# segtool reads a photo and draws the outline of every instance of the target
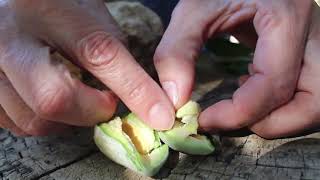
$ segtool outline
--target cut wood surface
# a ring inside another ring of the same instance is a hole
[[[155,179],[265,179],[320,179],[320,134],[318,133],[300,137],[276,140],[265,140],[254,135],[250,135],[231,133],[233,135],[242,137],[237,137],[217,136],[218,148],[215,154],[208,156],[192,156],[181,154],[175,152],[171,153],[169,161]],[[109,179],[138,180],[151,179],[153,178],[144,177],[114,163],[102,155],[96,148],[92,140],[92,129],[82,129],[76,130],[66,137],[56,137],[38,138],[32,137],[22,138],[18,138],[4,130],[0,130],[0,180],[40,179],[43,180],[73,179],[80,180],[98,180]],[[216,90],[209,92],[199,100],[203,106],[207,106],[223,98],[229,97],[236,87],[234,80],[226,80],[217,88],[218,82],[205,83],[196,89],[200,92],[195,92],[193,96],[198,97],[204,89],[213,88]]]
[[[297,138],[277,140],[265,140],[253,135],[242,137],[220,137],[220,145],[217,153],[209,156],[191,156],[180,154],[179,157],[171,157],[170,161],[175,161],[179,158],[178,164],[171,162],[171,165],[167,165],[156,178],[163,179],[320,179],[320,133]],[[80,132],[68,138],[16,138],[5,131],[1,131],[0,136],[1,143],[0,156],[0,179],[4,180],[31,179],[40,179],[44,180],[63,179],[95,180],[104,179],[150,179],[152,178],[143,177],[110,161],[97,151],[91,142],[90,130]]]

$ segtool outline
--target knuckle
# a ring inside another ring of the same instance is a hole
[[[21,134],[23,136],[28,136],[26,135],[33,136],[46,136],[51,134],[50,130],[55,128],[51,126],[50,127],[46,120],[43,119],[38,116],[39,115],[34,114],[33,116],[25,117],[20,118],[19,129],[19,131],[15,131]]]
[[[163,47],[162,44],[156,51],[154,55],[154,64],[157,65],[161,64],[163,62],[168,61],[172,61],[180,59],[186,59],[184,58],[180,55],[179,55],[176,53],[172,51],[168,51],[168,45],[167,47]]]
[[[166,59],[169,58],[167,53],[163,53],[167,51],[164,51],[162,50],[158,47],[154,55],[154,64],[156,65],[160,63],[161,61]]]
[[[173,18],[179,15],[182,10],[186,8],[183,8],[188,1],[184,0],[180,0],[176,6],[173,10],[171,14],[172,19]]]
[[[23,128],[23,132],[26,134],[33,136],[39,136],[41,134],[39,130],[35,128],[33,128],[33,127],[29,125],[30,126],[25,126],[27,127]]]
[[[254,21],[253,19],[255,25],[259,28],[257,29],[266,29],[266,31],[272,30],[274,28],[278,26],[285,21],[284,20],[282,17],[281,17],[279,12],[275,10],[271,7],[264,7],[267,5],[262,5],[258,12],[257,11],[257,16],[255,16]]]
[[[235,107],[234,111],[236,112],[234,113],[238,115],[236,116],[234,116],[227,121],[226,122],[229,128],[230,129],[234,130],[243,128],[247,126],[254,120],[255,115],[252,111],[252,110],[247,107],[247,106],[239,104],[236,104]]]
[[[42,118],[54,119],[56,116],[66,111],[71,101],[70,101],[72,96],[71,92],[62,88],[53,87],[49,86],[50,87],[45,87],[40,89],[38,93],[37,92],[34,101],[34,112],[39,116]]]
[[[11,83],[10,82],[4,73],[0,71],[0,87],[6,87],[11,86]]]
[[[130,86],[128,83],[127,88],[129,89],[128,94],[129,99],[136,104],[143,103],[144,100],[146,100],[145,96],[148,94],[147,85],[145,83],[145,78],[142,78],[142,79],[134,83],[130,83]]]
[[[18,130],[16,131],[11,132],[14,136],[22,138],[25,138],[30,136],[32,135],[25,133],[27,132],[23,132]]]
[[[79,43],[79,47],[80,59],[82,59],[84,64],[89,66],[92,67],[101,67],[107,66],[115,61],[119,51],[121,44],[116,38],[105,32],[95,32],[91,34],[82,39]]]
[[[226,121],[228,129],[233,130],[241,129],[242,128],[247,126],[248,125],[246,120],[244,119],[235,119],[231,120],[227,122]]]
[[[278,137],[278,135],[271,131],[257,131],[259,132],[255,132],[255,134],[262,138],[269,140],[272,140]]]
[[[181,42],[177,42],[179,43],[160,43],[154,55],[153,60],[154,58],[154,63],[156,66],[162,64],[162,63],[166,63],[172,61],[176,61],[190,64],[194,65],[196,58],[197,60],[198,54],[198,47],[192,46],[184,48],[186,49],[181,49],[177,48]]]
[[[259,123],[259,122],[250,127],[251,131],[253,132],[260,137],[266,139],[271,140],[279,137],[282,134],[279,131],[279,129],[270,127],[268,124],[264,123],[264,121],[272,121],[271,119],[273,118],[273,114],[272,113],[268,115],[261,121],[260,122],[262,123]]]
[[[41,129],[36,128],[32,128],[27,131],[22,132],[21,131],[20,136],[45,136],[50,135],[46,132],[45,132]]]
[[[22,119],[21,123],[20,123],[18,128],[22,130],[21,132],[17,131],[14,132],[21,133],[22,136],[27,135],[37,136],[40,135],[40,131],[36,126],[34,121],[29,119]]]
[[[143,82],[139,82],[135,84],[130,87],[129,94],[130,99],[134,99],[136,100],[143,99],[142,96],[144,96],[147,92],[147,90],[145,84]]]
[[[203,3],[196,0],[180,0],[176,6],[172,13],[172,16],[175,16],[178,10],[179,11],[185,11],[192,10],[200,4],[198,3]]]
[[[291,99],[294,94],[295,86],[291,84],[295,84],[287,81],[279,80],[281,81],[274,81],[273,86],[273,91],[275,91],[271,94],[275,97],[276,103],[277,104],[282,104],[287,102]]]

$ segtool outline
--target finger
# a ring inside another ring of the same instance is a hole
[[[240,76],[240,79],[239,77],[238,82],[239,86],[241,86],[251,77],[248,75],[242,75],[244,76]]]
[[[186,37],[192,37],[194,32],[188,31],[184,33],[179,33],[180,29],[181,16],[174,15],[155,53],[154,59],[154,63],[159,76],[160,81],[163,89],[164,89],[171,101],[177,109],[186,103],[190,98],[192,90],[194,84],[195,68],[195,60],[198,54],[199,49],[202,42],[191,39]]]
[[[52,122],[42,119],[33,112],[23,101],[19,96],[9,81],[3,73],[0,73],[0,101],[3,108],[4,112],[7,116],[7,123],[10,118],[11,120],[11,126],[14,132],[24,132],[30,135],[34,135],[41,136],[53,134],[60,133],[64,132],[67,128],[67,126],[57,123]],[[18,128],[19,131],[15,130]]]
[[[46,121],[48,120],[65,123],[71,125],[86,126],[90,126],[102,121],[108,120],[112,115],[116,108],[116,103],[113,97],[110,93],[97,90],[89,87],[83,84],[78,80],[72,78],[69,72],[65,66],[50,58],[49,49],[38,44],[25,37],[19,37],[20,41],[13,45],[12,51],[8,50],[1,66],[8,78],[19,95],[14,95],[12,90],[4,90],[12,95],[3,96],[2,102],[7,102],[3,106],[6,111],[8,111],[8,115],[14,120],[19,127],[30,128],[36,131],[41,128],[32,126],[38,126],[36,122],[30,127],[28,121],[32,120],[41,122],[47,126],[56,125],[56,123]],[[28,114],[19,117],[12,117],[17,115],[16,108]],[[39,126],[45,126],[40,123]],[[19,100],[19,96],[23,99]]]
[[[171,21],[162,38],[160,43],[157,48],[154,57],[154,61],[156,69],[157,70],[162,87],[166,92],[171,101],[177,109],[186,103],[190,98],[194,84],[195,72],[195,62],[203,42],[201,31],[203,27],[199,23],[196,27],[193,22],[198,22],[190,17],[197,17],[195,11],[192,11],[193,7],[193,1],[181,1],[176,7],[172,15]],[[190,21],[185,21],[185,19],[190,19]]]
[[[269,139],[292,136],[303,132],[320,126],[320,123],[318,123],[319,114],[317,113],[319,109],[318,102],[316,102],[316,98],[311,93],[305,92],[300,92],[296,94],[294,99],[288,104],[273,112],[265,118],[251,126],[250,129],[255,133],[260,136],[264,138]]]
[[[318,24],[311,28],[311,32],[309,35],[308,41],[306,44],[304,60],[302,69],[300,75],[299,81],[297,87],[297,92],[295,96],[292,101],[278,109],[274,111],[269,115],[265,118],[249,127],[251,128],[251,130],[260,136],[269,139],[281,137],[285,137],[299,134],[309,130],[314,130],[320,126],[319,119],[320,116],[319,111],[319,101],[320,95],[318,90],[320,82],[318,78],[320,74],[319,69],[320,69],[319,58],[320,52],[319,54],[320,40],[318,33],[313,34],[318,31],[320,26]]]
[[[99,24],[104,26],[111,34],[119,40],[126,45],[128,43],[126,38],[124,34],[119,29],[117,25],[117,22],[112,18],[107,18],[111,16],[106,5],[104,0],[77,0],[79,6],[81,7],[99,22]]]
[[[147,75],[121,43],[109,33],[108,29],[87,13],[70,1],[55,1],[52,6],[63,7],[58,4],[68,5],[68,9],[61,8],[56,16],[50,17],[57,21],[48,20],[43,25],[47,29],[46,33],[42,34],[50,42],[64,51],[76,60],[78,60],[82,66],[88,70],[105,84],[121,98],[129,108],[147,123],[154,128],[162,130],[172,128],[174,117],[174,109],[168,98],[157,84]],[[44,15],[44,19],[49,18]],[[112,17],[105,17],[107,19]],[[62,28],[55,28],[58,26]]]
[[[253,14],[255,10],[249,5],[238,5],[242,3],[230,3],[226,1],[202,1],[190,0],[188,1],[180,1],[174,11],[169,25],[156,51],[154,58],[156,68],[163,88],[167,93],[174,105],[178,108],[187,102],[190,98],[194,82],[194,67],[195,61],[203,44],[207,39],[212,37],[221,28],[225,31],[229,31],[229,28],[219,27],[223,23],[226,18],[223,13],[229,14],[237,8],[242,7],[242,9],[239,14],[239,22],[243,21],[249,14]]]
[[[15,123],[8,117],[6,113],[3,109],[4,108],[0,107],[0,128],[3,128],[8,130],[12,133],[17,136],[27,136],[27,134],[15,125]]]
[[[287,1],[275,1],[271,3],[264,3],[261,1],[257,6],[257,13],[255,14],[254,21],[255,28],[259,37],[256,48],[252,67],[254,73],[234,94],[232,100],[224,100],[205,110],[201,115],[199,120],[202,127],[210,128],[220,130],[225,130],[238,129],[246,126],[256,121],[265,116],[274,109],[290,100],[294,92],[299,73],[305,42],[306,27],[307,25],[305,19],[309,17],[309,12],[300,12],[301,5],[305,10],[311,7],[310,2],[305,4],[295,0],[293,6],[296,9],[287,9],[286,5]],[[264,11],[272,12],[272,14],[265,14]],[[274,5],[278,5],[276,10]],[[292,26],[296,28],[292,31]]]
[[[244,75],[240,76],[239,80],[238,78],[238,83],[240,87],[244,84],[245,84],[245,83],[250,77],[250,76],[254,75],[255,71],[254,73],[254,69],[253,64],[249,63],[248,65],[248,69],[249,75]]]
[[[251,63],[249,63],[248,66],[248,71],[250,76],[254,75],[255,73],[254,65]]]

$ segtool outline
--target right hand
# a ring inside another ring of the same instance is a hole
[[[242,42],[255,48],[253,61],[249,68],[250,74],[244,78],[245,81],[238,90],[234,92],[232,98],[220,101],[203,111],[199,118],[199,124],[202,129],[213,132],[228,131],[247,127],[255,133],[264,138],[274,138],[295,135],[309,128],[319,127],[319,118],[320,114],[319,105],[319,64],[318,60],[319,44],[319,15],[312,16],[320,11],[313,0],[224,0],[180,0],[172,15],[171,21],[155,54],[155,63],[159,76],[160,81],[176,108],[180,107],[190,99],[195,77],[195,61],[204,43],[207,39],[216,37],[219,33],[226,33],[234,35]]]
[[[50,48],[57,50],[72,60],[76,64],[86,69],[99,79],[120,97],[129,108],[153,128],[161,130],[171,128],[174,120],[174,107],[162,90],[142,69],[119,40],[121,34],[101,0],[0,0],[0,68],[2,72],[0,76],[0,126],[20,135],[46,135],[59,132],[65,129],[70,125],[83,126],[91,126],[108,119],[112,116],[116,108],[116,98],[109,92],[96,90],[85,85],[78,80],[71,78],[67,68],[50,57]]]

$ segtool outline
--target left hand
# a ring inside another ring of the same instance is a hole
[[[240,1],[224,0],[204,0],[200,1],[194,0],[181,0],[173,13],[171,22],[155,54],[155,64],[163,87],[174,104],[176,108],[181,107],[190,97],[194,81],[194,68],[195,60],[204,42],[218,33],[223,33],[227,32],[235,36],[242,42],[255,46],[255,52],[253,63],[250,67],[250,74],[242,85],[234,94],[232,99],[219,102],[205,110],[200,116],[200,125],[204,130],[215,131],[233,130],[245,127],[249,127],[253,132],[264,138],[273,138],[293,135],[320,125],[320,65],[319,61],[320,53],[320,28],[319,9],[312,0],[281,0],[244,0]]]
[[[133,112],[153,128],[162,130],[171,128],[174,122],[174,107],[160,87],[140,66],[122,43],[123,37],[115,22],[106,8],[103,0],[0,0],[0,128],[4,128],[18,135],[31,135],[38,136],[54,134],[60,134],[68,131],[69,125],[76,126],[93,126],[98,123],[106,121],[112,117],[116,109],[117,103],[117,95],[127,106]],[[50,56],[50,50],[56,50],[72,61],[76,65],[90,72],[113,92],[101,91],[88,86],[71,76],[67,68],[54,57]]]

